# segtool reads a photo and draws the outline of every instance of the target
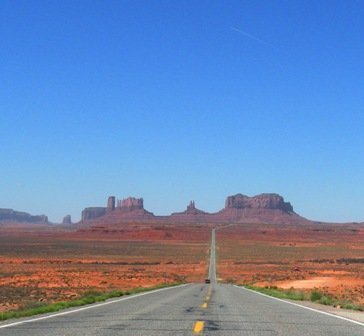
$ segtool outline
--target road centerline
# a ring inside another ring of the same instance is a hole
[[[199,333],[203,331],[204,327],[204,321],[196,321],[193,329],[194,333]]]

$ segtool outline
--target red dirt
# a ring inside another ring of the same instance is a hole
[[[129,290],[136,287],[149,287],[159,284],[186,281],[191,282],[202,281],[207,273],[207,260],[209,244],[210,229],[206,227],[166,228],[155,226],[140,226],[136,227],[130,226],[124,229],[94,229],[82,232],[32,231],[26,232],[22,229],[0,230],[0,311],[23,307],[36,302],[53,302],[75,298],[90,290],[106,291],[115,290]]]
[[[358,303],[364,304],[364,227],[360,225],[325,225],[293,226],[253,225],[235,225],[217,232],[217,238],[219,257],[218,274],[222,281],[250,284],[261,286],[276,286],[284,289],[293,288],[305,290],[311,290],[316,288],[323,292],[344,300],[348,300]]]
[[[211,228],[209,224],[173,225],[163,223],[138,224],[100,225],[75,231],[67,230],[56,227],[36,227],[30,226],[0,227],[0,311],[16,308],[37,302],[52,302],[72,299],[90,290],[106,291],[115,289],[126,290],[140,286],[147,287],[162,283],[203,281],[207,273],[207,266]],[[217,266],[218,276],[222,281],[308,290],[316,287],[339,298],[364,304],[364,227],[360,225],[283,225],[240,224],[220,227],[217,231]]]

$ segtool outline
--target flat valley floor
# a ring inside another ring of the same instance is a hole
[[[216,227],[216,259],[218,280],[223,283],[271,286],[287,289],[292,288],[309,291],[315,288],[343,300],[364,305],[364,227],[357,225],[319,225],[301,226],[252,224],[226,225],[193,225],[137,224],[87,228],[77,231],[32,227],[0,227],[0,311],[30,307],[42,303],[70,300],[91,291],[128,290],[137,287],[150,287],[155,285],[188,282],[196,283],[203,282],[207,275],[211,234],[212,227]]]

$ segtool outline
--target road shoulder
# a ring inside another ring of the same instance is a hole
[[[337,308],[330,306],[320,304],[308,301],[302,301],[286,300],[284,301],[295,303],[309,308],[314,309],[335,315],[354,320],[360,322],[364,323],[364,312],[352,310]]]
[[[308,301],[298,301],[286,299],[277,298],[251,289],[240,286],[234,285],[237,289],[238,288],[275,300],[300,307],[306,309],[318,312],[326,315],[330,315],[343,320],[347,320],[350,322],[364,326],[364,312],[357,311],[338,308],[333,307],[320,304]]]

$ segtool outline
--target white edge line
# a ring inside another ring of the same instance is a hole
[[[117,299],[112,299],[109,301],[101,303],[89,305],[85,307],[70,310],[66,311],[45,316],[30,319],[3,325],[0,325],[0,329],[14,326],[26,323],[29,323],[42,320],[51,318],[70,314],[81,311],[95,308],[115,303],[128,300],[162,291],[178,288],[190,285],[191,284],[185,284],[181,285],[164,288],[158,289],[137,294]]]
[[[333,317],[356,324],[364,327],[364,323],[354,320],[330,313],[313,308],[305,306],[292,302],[281,299],[262,293],[243,287],[235,285],[234,286],[236,287],[262,296],[275,300],[285,303],[289,304],[302,308],[315,312],[325,315]]]

